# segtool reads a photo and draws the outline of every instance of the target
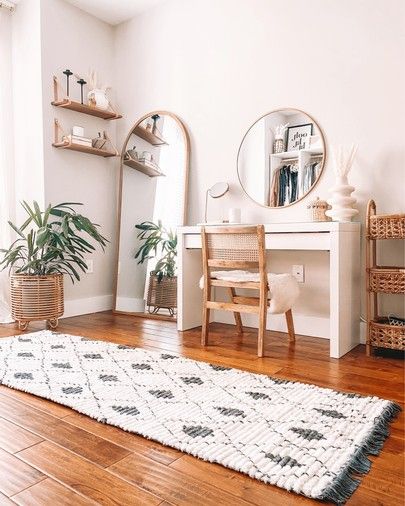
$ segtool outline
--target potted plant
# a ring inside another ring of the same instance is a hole
[[[148,260],[161,255],[156,264],[154,269],[150,273],[147,300],[148,311],[153,314],[157,313],[161,309],[167,309],[170,315],[174,316],[177,305],[177,283],[176,268],[177,246],[177,234],[171,230],[166,229],[159,220],[157,224],[150,221],[146,221],[134,226],[140,231],[137,237],[142,243],[135,255],[135,259],[138,259],[138,264],[141,264]]]
[[[4,255],[0,265],[1,270],[9,268],[11,291],[11,310],[13,319],[17,321],[20,329],[25,330],[31,320],[46,320],[52,329],[58,326],[58,319],[64,313],[63,287],[63,275],[67,274],[73,282],[80,280],[79,271],[86,272],[85,256],[96,249],[87,239],[92,239],[104,249],[108,241],[97,230],[98,225],[94,224],[86,217],[76,212],[74,208],[82,203],[62,203],[55,206],[49,205],[45,211],[41,210],[37,202],[33,203],[32,207],[25,202],[21,203],[28,217],[20,227],[9,221],[9,224],[18,236],[8,249],[0,250]]]

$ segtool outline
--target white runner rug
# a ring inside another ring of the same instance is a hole
[[[101,422],[117,426],[208,461],[218,463],[270,484],[313,498],[339,503],[345,502],[360,483],[352,475],[368,472],[370,465],[368,454],[378,454],[388,433],[388,424],[401,408],[392,402],[377,398],[339,392],[307,384],[292,382],[192,360],[173,355],[46,331],[0,339],[0,383],[68,406]]]

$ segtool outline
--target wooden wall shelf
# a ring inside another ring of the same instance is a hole
[[[64,99],[56,101],[52,101],[51,104],[56,107],[60,107],[78,112],[89,115],[94,116],[101,118],[105,120],[113,120],[117,119],[122,118],[122,115],[116,113],[116,112],[108,110],[104,110],[84,104],[67,99]]]
[[[66,142],[59,142],[51,144],[56,148],[71,150],[85,153],[105,157],[114,157],[119,155],[115,152],[110,151],[82,145]]]
[[[137,136],[141,138],[149,143],[154,146],[158,146],[167,145],[169,144],[161,138],[155,134],[138,125],[134,128],[134,129],[132,133]]]
[[[154,177],[165,176],[165,174],[164,174],[157,169],[153,167],[144,164],[130,157],[126,157],[128,158],[124,158],[123,164],[127,166],[139,171],[140,172],[150,177]]]

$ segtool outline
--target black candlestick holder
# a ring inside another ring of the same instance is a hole
[[[83,93],[83,86],[88,83],[83,79],[82,78],[77,81],[77,82],[81,87],[81,104],[84,104]]]
[[[73,76],[73,72],[69,69],[65,69],[67,70],[63,71],[63,74],[66,75],[66,87],[67,97],[69,97],[69,79],[72,74]]]

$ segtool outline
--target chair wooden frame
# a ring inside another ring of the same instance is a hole
[[[231,227],[201,227],[204,286],[203,291],[203,308],[201,344],[205,347],[208,343],[210,311],[213,309],[229,311],[233,312],[238,333],[243,333],[243,327],[240,313],[249,313],[258,314],[259,318],[258,335],[258,357],[264,357],[264,340],[269,302],[269,288],[266,265],[265,234],[263,225],[255,226]],[[209,238],[219,234],[229,235],[234,234],[249,236],[257,240],[257,254],[253,256],[258,259],[252,260],[252,251],[246,251],[246,260],[243,251],[238,251],[238,260],[232,259],[232,246],[229,246],[229,258],[222,258],[227,256],[226,250],[222,250],[221,258],[210,251]],[[220,280],[211,278],[211,268],[240,269],[259,269],[259,281],[238,282]],[[212,287],[224,287],[228,289],[231,302],[217,302],[212,299]],[[292,312],[290,308],[285,314],[290,343],[295,341],[295,336]],[[236,288],[243,289],[259,290],[259,297],[237,296]]]

